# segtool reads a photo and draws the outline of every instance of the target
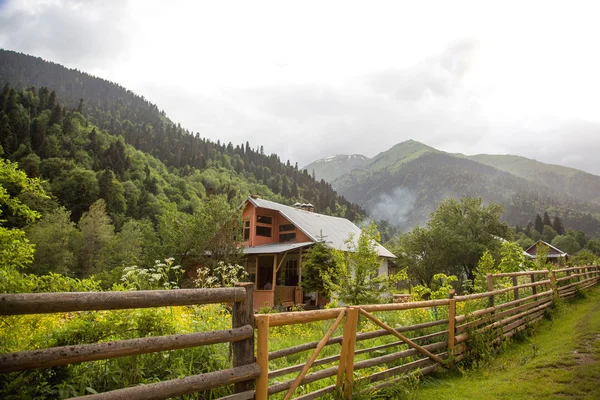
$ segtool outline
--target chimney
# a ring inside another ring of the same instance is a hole
[[[297,202],[293,205],[294,207],[294,208],[298,209],[302,207],[302,204],[298,202]]]
[[[310,212],[314,212],[314,205],[313,205],[310,203],[304,205],[306,210]]]

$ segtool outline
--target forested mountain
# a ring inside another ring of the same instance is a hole
[[[348,199],[359,204],[376,217],[384,218],[401,229],[406,230],[415,225],[424,223],[442,200],[449,197],[481,197],[486,202],[495,202],[505,205],[504,219],[513,225],[526,225],[535,218],[536,214],[546,212],[560,216],[566,228],[582,230],[591,235],[600,235],[600,205],[592,201],[600,197],[600,190],[595,186],[600,177],[563,167],[551,166],[533,161],[524,163],[528,168],[519,169],[518,165],[510,166],[510,158],[497,159],[498,169],[476,159],[487,160],[484,156],[467,157],[445,153],[415,141],[411,140],[399,144],[369,160],[360,168],[354,168],[332,180],[333,187]],[[307,169],[314,168],[317,176],[321,163],[308,164]],[[554,175],[532,172],[536,164],[539,171],[552,171]],[[549,184],[553,178],[556,184]]]
[[[197,195],[226,193],[231,198],[255,192],[273,200],[289,203],[297,201],[314,203],[317,211],[346,217],[355,220],[365,214],[361,209],[337,194],[328,183],[322,180],[316,181],[306,170],[299,170],[297,165],[282,162],[276,154],[265,155],[262,146],[252,148],[248,142],[238,144],[213,142],[170,121],[156,105],[114,83],[34,57],[0,49],[0,87],[4,86],[2,97],[1,143],[6,157],[17,161],[32,154],[43,160],[58,158],[96,172],[109,169],[124,183],[129,160],[124,156],[128,144],[161,162],[168,168],[168,172],[178,177],[178,181],[195,181]],[[88,127],[91,123],[97,129],[75,134],[80,125]],[[100,130],[110,137],[99,143],[98,137]],[[135,187],[152,192],[151,188],[140,184]],[[125,216],[133,216],[134,211],[128,208]],[[43,170],[40,175],[44,178],[51,178]],[[81,214],[80,210],[74,210],[74,218]]]
[[[465,157],[510,173],[528,180],[548,187],[559,193],[567,194],[584,201],[595,202],[600,204],[600,176],[595,175],[579,170],[559,165],[548,164],[540,162],[520,156],[512,155],[495,155],[479,154],[481,155],[465,156]]]
[[[315,179],[319,180],[323,179],[328,182],[332,182],[336,178],[344,174],[357,168],[361,168],[365,163],[369,161],[369,158],[359,154],[355,154],[351,155],[339,155],[327,157],[314,162],[305,167],[309,172],[314,172]]]

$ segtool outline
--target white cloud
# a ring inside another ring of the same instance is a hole
[[[600,172],[593,155],[600,149],[598,104],[600,55],[596,50],[600,27],[595,20],[599,10],[595,2],[482,2],[478,1],[376,2],[333,1],[323,2],[239,1],[197,2],[47,0],[43,1],[9,1],[0,8],[0,46],[37,55],[111,79],[153,101],[175,121],[214,140],[265,146],[265,150],[303,164],[332,154],[359,153],[372,156],[410,137],[446,151],[468,153],[512,153]]]

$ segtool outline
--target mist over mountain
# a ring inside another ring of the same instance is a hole
[[[350,165],[344,156],[335,156],[335,160],[342,160],[331,168],[329,163],[321,161],[306,165],[306,169],[315,171],[316,176],[329,176],[333,188],[350,200],[362,206],[375,218],[382,218],[404,231],[427,221],[429,215],[443,199],[450,197],[481,197],[486,202],[496,202],[505,206],[504,219],[514,225],[525,225],[539,213],[547,212],[562,217],[567,228],[580,229],[591,235],[600,235],[600,177],[592,174],[563,166],[546,164],[520,156],[486,155],[467,156],[447,153],[413,140],[409,140],[398,144],[370,159],[361,160],[362,166]]]

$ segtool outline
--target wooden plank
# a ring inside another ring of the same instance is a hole
[[[456,300],[450,299],[449,307],[448,328],[448,350],[451,355],[454,351],[455,343],[455,336],[456,332],[455,328],[456,324]]]
[[[493,278],[492,274],[487,274],[487,278],[486,276],[487,281],[488,299],[488,307],[494,307],[494,289]]]
[[[256,315],[257,337],[256,361],[260,368],[260,374],[256,382],[256,400],[267,400],[268,396],[268,376],[269,372],[268,368],[268,350],[269,330],[270,316],[268,315]]]
[[[345,398],[350,400],[352,397],[353,388],[354,362],[356,342],[357,331],[359,315],[359,307],[351,307],[348,311],[350,322],[350,328],[347,335],[344,335],[344,341],[347,345],[346,350],[347,352],[343,366],[340,360],[340,369],[344,368],[341,382]],[[340,377],[340,373],[338,369],[338,380]]]
[[[484,298],[489,298],[492,296],[502,294],[510,291],[516,289],[512,287],[507,287],[509,288],[499,289],[495,290],[486,292],[471,294],[472,295],[455,296],[456,301],[463,301],[479,299]],[[534,283],[530,283],[518,285],[516,288],[521,289],[536,286],[546,285],[551,281],[545,280],[539,281]]]
[[[443,306],[448,304],[448,299],[441,299],[435,300],[403,303],[379,304],[371,305],[367,305],[361,306],[361,309],[367,312],[390,311],[406,310],[410,309],[423,308],[437,306]]]
[[[392,347],[400,346],[402,345],[406,345],[406,343],[400,340],[395,342],[363,349],[355,351],[355,355],[357,355],[385,349]],[[447,335],[448,332],[445,330],[421,336],[417,337],[411,338],[412,341],[417,342],[424,340],[429,340],[438,336]]]
[[[38,314],[81,311],[145,308],[239,302],[245,300],[246,294],[244,288],[216,288],[212,289],[147,290],[141,291],[97,292],[71,292],[49,293],[5,294],[0,294],[0,315]]]
[[[321,397],[329,393],[335,392],[337,388],[338,387],[334,384],[307,394],[302,396],[297,397],[295,400],[313,400]]]
[[[254,283],[249,282],[237,283],[235,287],[242,287],[245,291],[246,296],[243,302],[234,302],[232,310],[232,327],[236,328],[244,326],[251,326],[254,331],[254,325],[253,295]],[[232,343],[233,367],[238,367],[244,365],[255,363],[254,356],[254,334],[244,340]],[[239,382],[234,385],[234,393],[240,393],[254,389],[254,381],[250,380],[251,381]]]
[[[272,327],[312,322],[331,319],[335,319],[340,313],[346,309],[342,308],[333,308],[335,309],[314,310],[310,311],[292,312],[288,312],[272,314],[270,316],[270,326]]]
[[[338,367],[338,372],[336,382],[337,387],[342,387],[343,383],[343,378],[344,374],[349,351],[350,337],[352,336],[356,337],[356,324],[353,324],[354,311],[353,313],[348,312],[348,314],[344,326],[343,336],[342,346],[340,354],[340,361]],[[354,336],[352,333],[354,330]]]
[[[269,353],[269,360],[272,360],[296,354],[303,351],[307,351],[316,347],[319,341],[315,341],[295,346],[285,349],[279,350]],[[448,320],[438,320],[425,323],[401,327],[395,328],[396,332],[408,332],[416,330],[424,329],[440,325],[447,324]],[[385,330],[378,330],[376,331],[357,333],[357,342],[376,338],[389,335],[391,334]],[[342,343],[342,336],[338,336],[330,339],[326,345],[329,345]]]
[[[331,367],[326,369],[313,373],[306,375],[300,384],[303,385],[337,375],[337,367]],[[291,380],[279,383],[270,386],[268,390],[268,395],[270,396],[277,393],[288,390],[291,386],[294,380]]]
[[[502,273],[490,274],[494,277],[505,277],[520,276],[534,274],[543,274],[547,275],[548,274],[548,270],[534,270],[532,271],[511,272],[509,273]]]
[[[289,389],[284,397],[284,400],[289,400],[308,372],[311,367],[313,363],[324,346],[341,322],[343,318],[346,314],[346,310],[342,310],[334,322],[325,335],[321,340],[312,354],[307,361],[304,367]]]
[[[393,335],[406,342],[409,346],[413,348],[437,362],[441,364],[444,364],[443,360],[430,352],[425,348],[416,344],[409,339],[407,337],[396,331],[371,314],[365,311],[361,307],[360,313],[367,318],[389,332]]]
[[[253,400],[255,395],[254,390],[249,390],[244,392],[234,394],[227,396],[221,397],[215,400]]]
[[[210,389],[256,378],[260,375],[260,369],[257,363],[240,367],[203,374],[149,384],[141,385],[98,394],[89,395],[73,398],[80,400],[141,400],[162,399],[203,391]]]
[[[535,295],[531,295],[521,299],[508,302],[500,304],[494,307],[487,308],[474,311],[472,313],[459,316],[456,317],[457,323],[463,322],[467,319],[477,317],[484,315],[489,314],[495,311],[499,310],[530,300],[541,297],[551,296],[553,294],[552,290],[547,290],[549,291],[542,292]]]
[[[356,362],[354,366],[355,371],[367,368],[369,368],[384,364],[392,363],[404,358],[416,356],[420,356],[421,352],[413,348],[394,353],[372,358]],[[426,349],[431,352],[441,350],[445,350],[447,347],[447,341],[443,341],[436,343],[430,344],[423,346]]]
[[[269,372],[269,379],[275,378],[296,372],[300,372],[306,363],[302,363],[272,371]],[[335,356],[326,357],[317,360],[312,364],[315,366],[327,364],[338,361],[340,359],[340,355],[333,355]]]
[[[247,325],[242,327],[226,330],[142,338],[90,344],[57,347],[40,350],[26,351],[4,354],[0,354],[0,373],[5,373],[35,368],[45,368],[60,365],[143,354],[162,351],[188,348],[203,345],[219,343],[240,341],[254,336],[253,326]]]

